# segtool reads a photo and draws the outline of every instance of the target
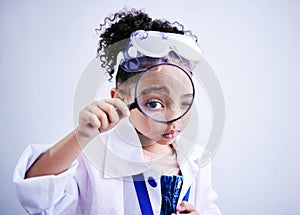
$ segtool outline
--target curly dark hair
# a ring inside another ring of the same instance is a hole
[[[110,46],[117,42],[121,41],[130,37],[131,33],[137,30],[148,30],[165,32],[172,33],[184,34],[187,32],[192,33],[189,31],[185,31],[183,25],[177,22],[170,23],[169,21],[162,19],[156,19],[154,20],[151,18],[143,10],[131,9],[130,10],[124,9],[104,19],[104,23],[96,30],[100,35],[99,44],[97,50],[97,57],[100,57],[101,65],[102,67],[106,68],[107,73],[111,76],[110,81],[114,73],[114,68],[116,64],[118,54],[125,49],[127,44],[118,44],[118,46]],[[127,79],[132,75],[122,71],[118,68],[118,73],[122,72],[124,74],[117,74],[117,80],[122,82]]]

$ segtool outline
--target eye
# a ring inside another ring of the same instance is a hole
[[[146,107],[152,110],[158,110],[164,108],[163,104],[158,100],[150,100],[152,101],[148,101],[146,104]]]
[[[183,101],[182,106],[188,106],[188,107],[192,105],[192,102],[184,102]]]
[[[185,110],[189,108],[192,104],[192,102],[190,101],[186,101],[188,102],[182,102],[181,105],[182,109]]]

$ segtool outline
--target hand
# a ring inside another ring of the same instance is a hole
[[[97,135],[99,133],[107,131],[114,127],[120,120],[130,115],[129,109],[123,101],[117,98],[111,99],[105,99],[100,101],[96,101],[84,108],[79,114],[79,125],[77,129],[77,134],[83,137],[90,139]]]
[[[178,205],[176,211],[177,209],[177,214],[187,214],[196,215],[200,215],[196,210],[194,206],[191,204],[185,201],[182,202]],[[174,215],[176,214],[171,214]]]

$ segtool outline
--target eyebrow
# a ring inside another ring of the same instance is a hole
[[[194,96],[194,94],[193,93],[189,93],[181,96],[182,99],[187,98],[193,98]]]
[[[147,88],[143,90],[142,90],[141,94],[143,95],[148,94],[152,92],[156,92],[160,93],[169,94],[169,92],[168,88],[164,87],[151,87]]]
[[[166,94],[170,95],[169,94],[169,89],[165,87],[151,87],[147,88],[143,90],[142,89],[141,95],[144,95],[154,92]],[[187,99],[191,98],[191,100],[194,96],[194,94],[192,93],[188,93],[183,95],[179,98],[183,99]]]

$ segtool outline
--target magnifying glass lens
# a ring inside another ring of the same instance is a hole
[[[189,74],[179,67],[175,65],[169,64],[160,64],[152,67],[145,72],[143,74],[139,79],[136,86],[135,97],[136,95],[135,101],[138,108],[141,112],[149,118],[155,121],[159,122],[168,123],[177,120],[186,114],[190,108],[193,102],[194,96],[194,86]]]

